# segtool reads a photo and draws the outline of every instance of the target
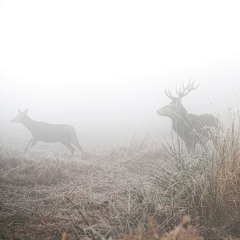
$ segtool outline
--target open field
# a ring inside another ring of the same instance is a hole
[[[85,145],[85,153],[76,152],[75,156],[71,158],[68,150],[60,144],[39,144],[25,155],[19,150],[26,144],[25,139],[15,146],[11,143],[1,146],[0,157],[0,187],[1,191],[0,206],[0,230],[2,239],[60,239],[65,231],[69,239],[174,239],[177,235],[179,239],[201,239],[198,235],[202,236],[206,239],[235,239],[240,236],[239,228],[240,220],[239,215],[240,197],[239,188],[240,160],[239,127],[233,124],[222,131],[219,146],[220,151],[214,151],[211,146],[205,150],[199,150],[194,154],[188,154],[179,139],[169,145],[156,143],[149,135],[139,139],[135,136],[123,144],[108,144],[101,143],[89,146]],[[192,220],[184,219],[184,215],[189,215]]]
[[[161,153],[155,149],[146,148],[139,151],[130,147],[128,148],[110,149],[96,149],[95,152],[82,153],[78,153],[70,159],[68,151],[62,154],[54,154],[50,152],[33,149],[26,155],[10,147],[3,147],[1,150],[0,166],[1,170],[1,230],[8,236],[21,236],[24,238],[57,238],[65,231],[73,238],[87,234],[98,234],[106,237],[112,230],[111,223],[117,221],[118,216],[120,221],[123,216],[131,213],[134,201],[138,201],[142,198],[140,189],[147,188],[150,183],[149,178],[149,172],[151,172],[153,167],[157,165],[161,159]],[[121,222],[119,222],[119,228],[125,231],[131,226],[121,226]]]

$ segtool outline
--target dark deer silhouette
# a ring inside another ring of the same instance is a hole
[[[75,130],[72,126],[64,124],[51,124],[43,122],[39,122],[35,121],[28,117],[27,113],[29,109],[27,109],[23,112],[22,112],[18,109],[19,113],[13,120],[12,118],[12,122],[17,122],[21,123],[32,133],[33,139],[31,139],[25,149],[24,153],[26,153],[29,147],[33,147],[38,141],[48,142],[51,143],[56,142],[60,142],[65,146],[71,151],[71,156],[75,155],[74,154],[75,149],[74,148],[71,144],[72,143],[82,152],[82,148],[78,142]]]
[[[185,145],[189,151],[194,151],[197,143],[199,143],[205,147],[206,140],[211,140],[216,148],[216,140],[213,129],[214,131],[219,125],[219,121],[216,117],[211,114],[196,115],[187,113],[187,110],[183,106],[180,100],[190,92],[196,89],[200,85],[194,86],[194,82],[189,81],[188,85],[185,87],[183,83],[178,90],[176,86],[176,92],[177,96],[175,97],[172,95],[170,90],[165,90],[165,95],[173,101],[171,103],[157,111],[158,115],[162,116],[166,116],[172,119],[172,127],[175,132],[180,136],[185,143]]]

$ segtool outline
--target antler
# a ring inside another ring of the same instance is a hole
[[[172,95],[170,90],[169,89],[165,89],[164,92],[166,96],[172,100],[177,99],[177,97],[175,97]]]
[[[175,88],[177,95],[177,97],[175,97],[172,95],[170,90],[168,89],[164,91],[166,96],[170,98],[172,100],[180,99],[187,95],[190,92],[196,89],[200,84],[199,84],[196,86],[194,86],[195,82],[195,79],[192,83],[191,81],[192,80],[190,80],[185,88],[184,83],[181,84],[183,85],[179,87],[179,88],[178,90],[176,85],[176,90]]]

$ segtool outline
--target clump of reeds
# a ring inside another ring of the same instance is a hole
[[[203,232],[209,232],[209,228],[216,235],[211,238],[216,238],[219,234],[224,235],[231,234],[240,238],[240,120],[239,116],[234,116],[217,131],[217,145],[216,149],[206,147],[194,153],[188,153],[182,146],[174,145],[176,147],[169,147],[165,149],[165,153],[169,161],[168,168],[161,169],[155,174],[157,186],[159,190],[159,204],[165,208],[169,207],[170,211],[166,212],[167,218],[180,216],[187,213],[193,218],[197,220],[198,224],[202,227]]]

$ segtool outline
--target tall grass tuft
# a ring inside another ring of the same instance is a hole
[[[217,149],[213,149],[211,144],[206,145],[207,147],[196,150],[194,153],[188,153],[179,140],[174,144],[165,147],[165,156],[166,162],[164,167],[154,174],[156,186],[159,190],[159,204],[160,208],[169,209],[165,211],[166,219],[171,219],[178,218],[186,214],[190,215],[192,219],[195,219],[202,229],[206,229],[206,233],[210,229],[216,234],[226,235],[231,234],[240,238],[240,117],[232,114],[230,120],[218,130],[217,137]]]

